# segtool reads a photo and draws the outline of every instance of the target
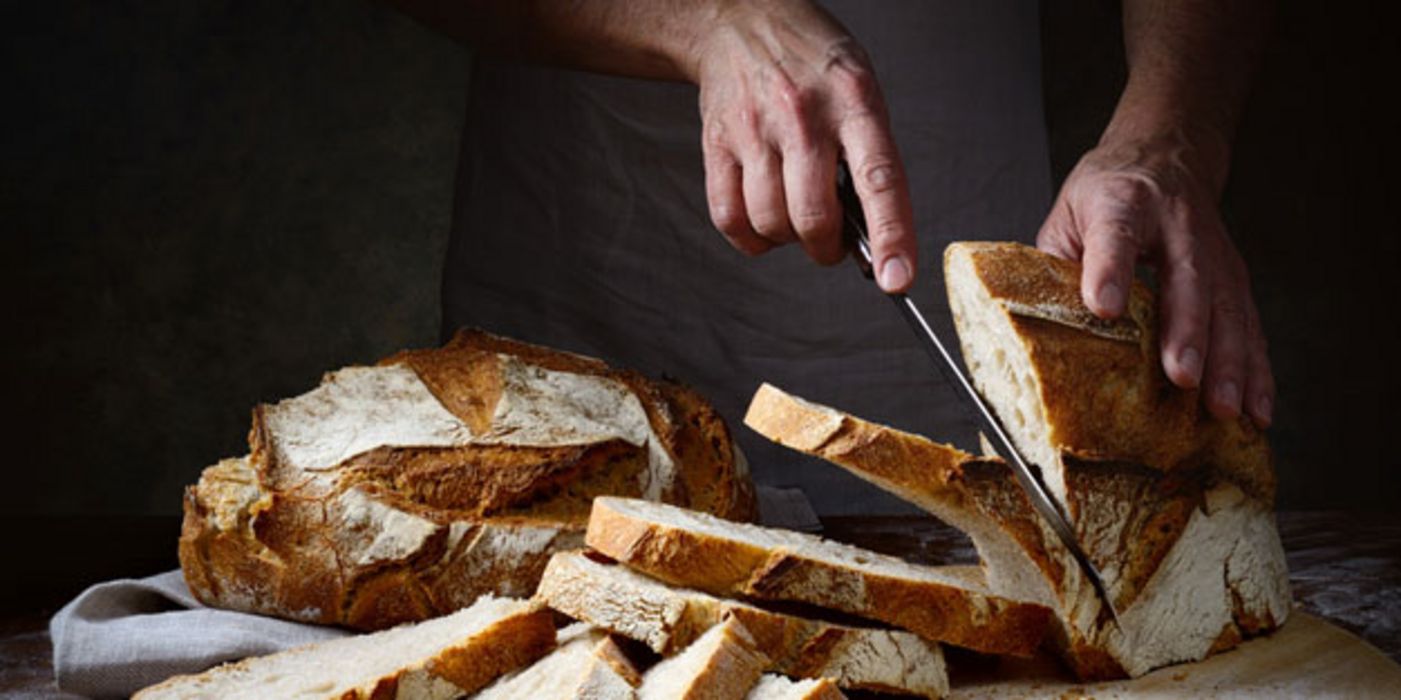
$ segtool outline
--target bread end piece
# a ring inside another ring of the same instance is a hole
[[[201,674],[177,676],[138,692],[134,697],[143,700],[162,700],[166,698],[250,700],[267,697],[296,697],[357,700],[390,697],[446,699],[476,692],[498,677],[541,658],[556,645],[552,612],[537,603],[485,596],[471,606],[449,616],[366,635],[341,638],[218,666]]]

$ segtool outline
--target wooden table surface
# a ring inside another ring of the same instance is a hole
[[[175,567],[174,543],[179,530],[177,518],[0,518],[0,531],[24,534],[8,559],[14,565],[0,580],[0,697],[71,698],[54,687],[47,621],[56,609],[91,583],[114,578],[149,575]],[[1361,637],[1401,663],[1401,514],[1306,511],[1279,513],[1278,523],[1288,558],[1295,599],[1300,607]],[[910,516],[825,518],[825,536],[923,563],[966,563],[976,560],[966,537],[931,518]]]

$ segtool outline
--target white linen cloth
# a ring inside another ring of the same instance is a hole
[[[93,585],[59,611],[50,621],[55,676],[60,690],[96,698],[124,697],[173,675],[200,672],[222,662],[275,652],[304,644],[345,636],[351,632],[336,628],[296,623],[257,615],[209,608],[196,601],[189,591],[179,570],[139,579],[116,580]]]

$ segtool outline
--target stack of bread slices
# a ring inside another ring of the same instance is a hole
[[[1291,609],[1287,573],[1272,514],[1273,470],[1265,437],[1245,422],[1216,420],[1202,410],[1197,395],[1169,385],[1158,363],[1153,299],[1146,287],[1134,286],[1127,316],[1111,323],[1092,316],[1078,301],[1078,267],[1015,244],[954,244],[944,256],[950,302],[972,378],[1060,503],[1120,612],[1116,621],[997,455],[970,453],[809,402],[765,384],[754,396],[745,423],[769,439],[834,463],[934,514],[971,537],[982,565],[923,566],[804,533],[748,524],[755,506],[744,465],[718,416],[693,392],[607,368],[599,362],[468,331],[440,350],[402,353],[374,367],[333,372],[313,393],[255,410],[250,456],[211,467],[189,494],[181,557],[192,590],[211,604],[381,632],[242,661],[149,688],[137,697],[666,698],[837,698],[848,689],[940,698],[950,691],[943,644],[991,655],[1029,656],[1049,647],[1081,681],[1138,676],[1161,666],[1202,659],[1283,624]]]

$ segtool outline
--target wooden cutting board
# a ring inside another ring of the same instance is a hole
[[[1087,697],[1097,700],[1163,698],[1375,698],[1401,699],[1401,667],[1374,647],[1346,631],[1297,609],[1285,625],[1272,636],[1247,641],[1236,649],[1197,663],[1168,667],[1133,680],[1086,684],[1073,682],[1053,660],[1001,660],[994,669],[979,670],[977,677],[955,679],[949,699],[997,698],[1074,700]]]

